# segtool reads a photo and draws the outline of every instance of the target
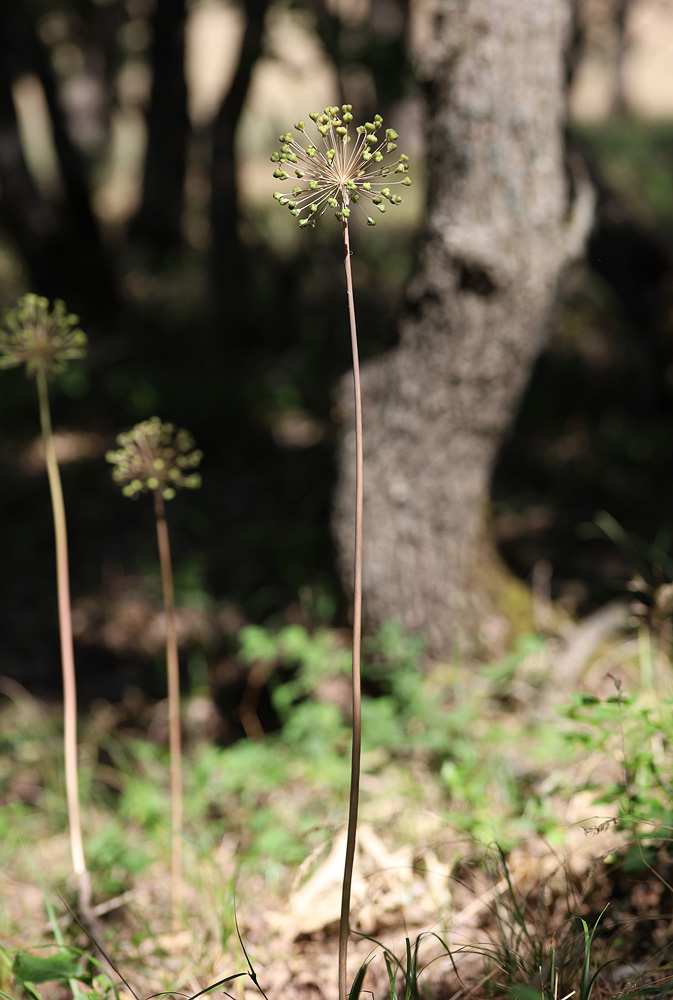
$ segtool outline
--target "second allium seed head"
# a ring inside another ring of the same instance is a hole
[[[115,481],[121,485],[124,495],[134,498],[143,492],[159,492],[166,501],[173,498],[178,488],[199,488],[201,481],[200,475],[192,471],[200,465],[202,452],[194,448],[194,441],[189,433],[168,423],[163,423],[155,416],[138,424],[129,431],[117,436],[118,450],[108,451],[105,458],[113,465],[112,474]]]
[[[280,136],[281,149],[271,155],[271,161],[277,164],[274,175],[280,181],[295,180],[294,184],[287,192],[275,191],[273,197],[299,220],[300,227],[314,227],[317,218],[329,208],[334,209],[336,218],[341,221],[349,218],[352,204],[357,205],[360,200],[368,201],[382,213],[386,211],[387,204],[399,205],[403,198],[393,189],[410,185],[408,156],[401,153],[396,161],[385,163],[397,148],[398,133],[390,128],[383,130],[383,118],[375,114],[373,121],[353,127],[352,105],[344,104],[340,109],[335,106],[325,108],[322,114],[313,111],[309,116],[314,123],[319,136],[314,143],[307,132],[304,121],[296,122],[294,128],[304,137],[299,143],[290,130]],[[375,219],[367,215],[368,225],[376,225]]]

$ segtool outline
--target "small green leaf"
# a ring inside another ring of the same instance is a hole
[[[12,973],[20,982],[41,983],[54,981],[66,982],[70,979],[86,979],[87,975],[80,957],[74,954],[68,949],[61,949],[54,955],[47,957],[37,957],[24,952],[17,954],[12,965]]]

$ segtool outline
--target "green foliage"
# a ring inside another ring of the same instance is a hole
[[[534,829],[554,839],[557,825],[548,800],[534,789],[534,775],[514,773],[508,750],[523,735],[532,744],[536,733],[512,718],[503,726],[483,711],[486,686],[480,677],[481,697],[461,696],[445,671],[425,673],[422,665],[423,643],[419,637],[406,635],[397,622],[388,622],[374,638],[365,639],[362,673],[366,692],[362,701],[364,769],[392,776],[398,769],[428,768],[446,800],[445,815],[449,824],[487,843],[495,838],[506,847],[515,843],[526,830]],[[295,624],[274,632],[255,625],[241,630],[239,658],[248,665],[266,663],[273,704],[282,724],[279,733],[259,747],[259,755],[268,754],[268,774],[277,769],[283,758],[291,771],[316,788],[331,784],[334,790],[343,787],[349,732],[343,707],[327,699],[328,683],[350,672],[350,651],[338,643],[333,632],[321,628],[312,633]],[[483,670],[486,679],[497,677],[502,690],[526,657],[540,652],[544,641],[537,636],[523,637],[514,653],[501,663]],[[550,760],[559,749],[560,740],[545,732],[545,752]]]
[[[586,694],[576,695],[571,706],[563,713],[576,724],[566,738],[574,745],[593,753],[599,753],[614,762],[611,781],[586,784],[594,795],[596,804],[617,805],[618,821],[621,828],[636,831],[640,838],[660,837],[664,832],[668,836],[673,828],[673,767],[670,750],[673,740],[673,723],[671,719],[672,698],[659,699],[646,691],[634,698],[618,692],[605,700]]]

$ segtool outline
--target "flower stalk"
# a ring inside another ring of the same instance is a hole
[[[49,401],[48,382],[50,376],[65,369],[69,360],[80,358],[85,354],[86,336],[78,327],[79,318],[66,312],[63,302],[55,301],[51,309],[48,300],[33,294],[28,294],[19,300],[16,308],[5,313],[0,334],[0,369],[25,365],[27,375],[34,376],[36,380],[41,428],[54,523],[57,579],[57,593],[64,708],[64,759],[69,840],[73,869],[78,884],[78,906],[82,920],[90,929],[95,925],[91,906],[91,884],[84,853],[79,791],[77,737],[77,698],[69,571],[67,524],[61,478],[54,440]]]
[[[177,924],[182,902],[182,759],[179,666],[173,579],[170,545],[164,498],[160,490],[154,490],[154,502],[156,525],[166,622],[166,653],[168,692],[168,709],[171,803],[171,828],[173,832],[171,847],[171,908],[174,924]]]
[[[67,524],[60,472],[55,449],[49,403],[46,364],[42,361],[35,371],[46,466],[52,506],[56,549],[57,592],[64,705],[64,758],[69,837],[73,868],[78,884],[78,905],[85,921],[91,912],[91,885],[84,854],[79,792],[77,740],[77,698],[69,571]]]
[[[293,185],[286,191],[274,191],[273,197],[297,219],[301,228],[314,228],[318,219],[330,208],[342,224],[347,297],[351,341],[354,395],[356,461],[352,651],[352,743],[348,822],[339,933],[338,984],[339,1000],[348,1000],[347,956],[353,871],[356,845],[361,761],[361,659],[364,472],[362,402],[357,331],[353,291],[349,226],[353,206],[363,211],[362,202],[385,214],[388,205],[398,206],[403,199],[396,189],[410,186],[409,157],[402,153],[391,165],[389,158],[397,148],[398,133],[392,128],[383,129],[383,118],[378,114],[370,121],[353,128],[352,105],[344,104],[340,109],[335,106],[326,107],[322,114],[313,111],[309,116],[319,137],[311,141],[304,121],[297,121],[294,127],[301,137],[299,142],[290,130],[279,137],[281,149],[271,155],[275,179]],[[364,212],[368,226],[376,226],[376,219]]]
[[[351,341],[354,394],[356,459],[356,477],[352,641],[352,739],[348,821],[339,933],[339,956],[338,960],[339,1000],[347,1000],[347,952],[350,927],[350,903],[357,831],[361,759],[361,646],[362,624],[362,586],[364,474],[362,402],[358,344],[353,291],[348,217],[343,217],[344,256]]]
[[[150,492],[153,496],[166,624],[166,644],[171,802],[171,910],[174,929],[178,928],[182,899],[182,740],[181,733],[179,664],[172,565],[169,534],[164,501],[174,498],[178,488],[198,488],[201,482],[199,474],[193,471],[201,463],[202,453],[193,449],[193,440],[187,432],[161,422],[158,417],[153,417],[116,438],[120,449],[107,452],[106,459],[113,465],[112,476],[127,497],[136,498],[143,492]]]

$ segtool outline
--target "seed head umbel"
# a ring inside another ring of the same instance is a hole
[[[343,104],[340,109],[335,106],[326,107],[322,114],[313,111],[309,116],[316,132],[315,141],[310,138],[305,121],[297,121],[293,127],[299,134],[299,141],[291,130],[278,137],[282,147],[271,155],[271,159],[276,165],[273,176],[287,185],[287,191],[274,190],[273,197],[297,219],[301,228],[315,228],[316,219],[332,208],[337,219],[341,221],[350,218],[352,205],[362,210],[369,225],[374,226],[377,220],[364,211],[361,201],[384,214],[388,206],[402,203],[401,188],[410,186],[409,157],[400,153],[396,160],[392,156],[397,148],[398,133],[392,128],[383,129],[383,118],[377,114],[372,121],[353,126],[352,104]]]
[[[19,299],[16,307],[5,312],[0,327],[0,368],[17,367],[25,363],[27,375],[32,375],[42,366],[47,374],[53,375],[64,370],[69,360],[85,357],[87,337],[78,326],[80,318],[67,312],[65,304],[57,299],[50,308],[49,299],[30,293]]]
[[[122,493],[127,497],[135,498],[144,492],[160,493],[165,500],[173,499],[178,488],[198,488],[201,484],[201,475],[190,470],[198,468],[202,459],[202,452],[194,448],[194,441],[188,432],[169,423],[163,423],[155,416],[134,426],[130,431],[119,434],[117,438],[119,449],[106,452],[106,460],[113,465],[112,474],[113,480],[122,486]]]

